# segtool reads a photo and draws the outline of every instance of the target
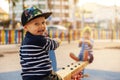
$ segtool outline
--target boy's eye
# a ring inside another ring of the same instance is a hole
[[[36,27],[37,26],[41,25],[39,23],[35,23]]]
[[[43,23],[42,21],[42,24],[46,24],[45,20]]]

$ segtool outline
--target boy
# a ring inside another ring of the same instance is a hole
[[[29,8],[23,11],[21,18],[21,22],[24,27],[24,29],[26,32],[26,34],[24,39],[21,45],[20,52],[21,61],[22,71],[22,76],[23,80],[61,80],[61,78],[59,78],[57,74],[52,71],[51,62],[49,58],[49,56],[48,52],[51,50],[55,50],[59,45],[59,39],[57,40],[53,40],[48,38],[44,36],[44,34],[46,30],[46,22],[45,20],[52,14],[51,12],[43,13],[42,12],[42,11],[35,7],[30,7],[32,8]]]
[[[91,36],[91,32],[89,27],[85,27],[87,28],[84,28],[83,32],[84,30],[83,35],[83,36],[80,41],[79,43],[79,47],[81,47],[81,50],[79,56],[77,57],[72,53],[70,53],[70,57],[76,61],[89,61],[89,63],[92,63],[93,59],[92,49],[93,47],[93,40],[89,37]]]
[[[80,41],[79,43],[79,47],[81,47],[81,50],[79,56],[77,57],[72,53],[70,53],[70,57],[76,61],[89,61],[87,62],[92,63],[94,58],[92,52],[93,44],[93,40],[89,37],[91,37],[91,32],[89,27],[85,27],[87,28],[84,28],[83,32],[83,36]],[[79,73],[82,73],[82,77],[89,77],[89,75],[88,74],[84,74],[84,70],[83,68],[82,72]]]

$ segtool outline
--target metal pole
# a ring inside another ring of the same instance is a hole
[[[26,0],[22,0],[22,4],[23,12],[25,8],[24,1]]]
[[[82,12],[82,16],[81,27],[83,30],[84,26],[84,15],[85,11],[83,10]]]
[[[22,4],[23,12],[25,8],[24,1],[26,0],[22,0]],[[21,31],[22,35],[21,36],[23,42],[24,34],[24,30],[23,29]]]
[[[61,21],[60,23],[62,24],[62,19],[63,15],[62,8],[62,0],[60,0],[60,9]]]

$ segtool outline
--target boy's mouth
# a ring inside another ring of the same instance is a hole
[[[37,32],[44,32],[46,30],[40,30]]]

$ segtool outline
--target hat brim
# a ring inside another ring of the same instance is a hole
[[[34,19],[38,18],[39,17],[45,17],[46,20],[52,13],[53,12],[46,12],[48,13],[43,13],[34,17],[30,19],[27,23],[33,20]]]

